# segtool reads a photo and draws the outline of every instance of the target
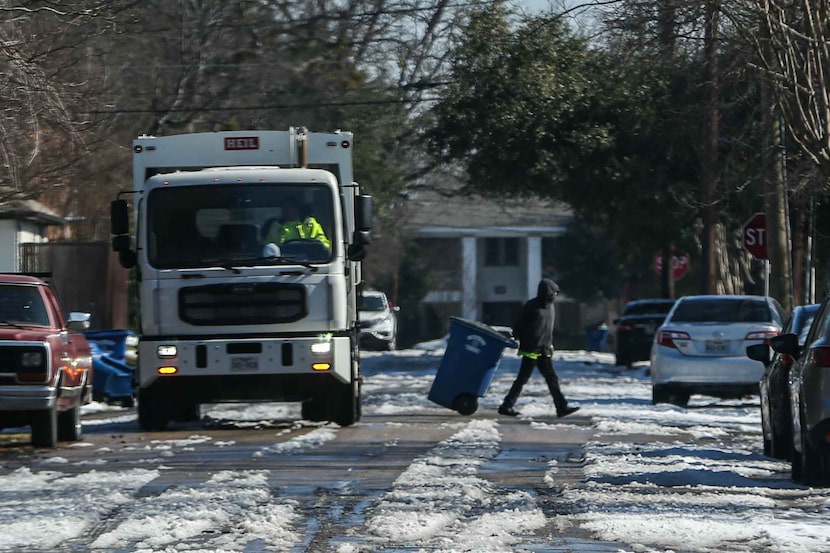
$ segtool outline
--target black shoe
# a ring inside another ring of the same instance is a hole
[[[498,408],[498,413],[502,415],[511,416],[515,417],[521,414],[512,407],[503,405]]]
[[[576,412],[581,408],[579,407],[567,407],[562,411],[557,413],[558,418],[562,418]]]

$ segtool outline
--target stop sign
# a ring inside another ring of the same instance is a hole
[[[766,218],[764,212],[760,212],[755,214],[743,225],[744,246],[752,256],[758,259],[768,259],[767,246]]]
[[[689,270],[690,256],[686,253],[679,254],[681,255],[672,256],[671,263],[673,279],[678,280],[687,274]],[[663,256],[659,253],[655,255],[654,262],[654,270],[658,275],[662,275],[663,263]]]

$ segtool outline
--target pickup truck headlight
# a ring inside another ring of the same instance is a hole
[[[45,364],[44,355],[44,351],[25,351],[21,353],[20,362],[21,366],[27,368],[40,368]]]

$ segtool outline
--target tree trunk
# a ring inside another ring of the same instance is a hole
[[[764,182],[764,207],[766,215],[766,239],[770,270],[769,294],[778,300],[787,311],[792,310],[793,302],[789,240],[789,222],[787,218],[787,204],[785,170],[785,163],[782,145],[781,126],[776,115],[774,98],[768,81],[761,80],[761,85],[764,119],[762,128],[769,131],[770,143],[765,147],[764,158],[765,175]]]
[[[704,110],[705,140],[702,171],[701,196],[703,229],[702,244],[703,255],[702,288],[704,293],[716,294],[717,286],[716,227],[719,217],[719,211],[717,207],[717,194],[719,186],[719,154],[718,150],[719,128],[719,83],[717,49],[717,39],[719,23],[719,0],[707,0],[705,8],[704,56],[705,82],[708,87],[708,96]]]

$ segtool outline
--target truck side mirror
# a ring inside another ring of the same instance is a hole
[[[355,228],[359,231],[371,231],[373,224],[373,198],[369,195],[364,195],[360,194],[355,199]]]
[[[366,251],[366,246],[371,243],[371,233],[367,230],[355,230],[353,234],[352,241],[348,248],[347,255],[348,259],[352,261],[360,261],[365,257]]]
[[[128,202],[125,200],[113,200],[111,204],[110,216],[111,220],[111,235],[120,235],[129,234],[129,215]]]
[[[129,269],[135,267],[137,260],[137,254],[131,247],[131,237],[125,233],[112,237],[112,250],[119,254],[119,262],[124,268]]]

